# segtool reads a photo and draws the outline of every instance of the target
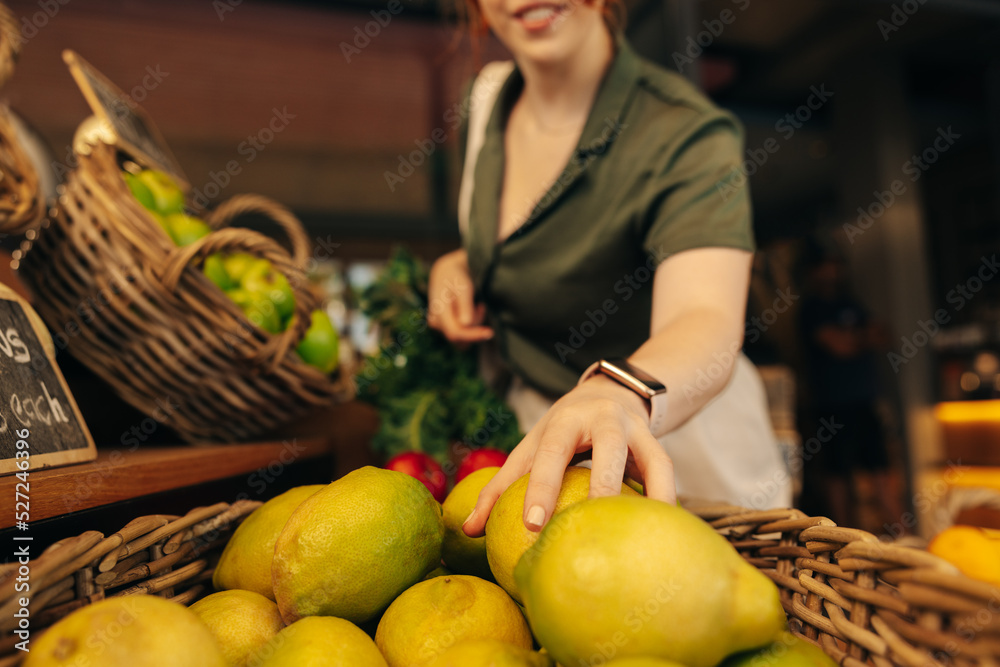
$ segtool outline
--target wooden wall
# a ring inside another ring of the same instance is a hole
[[[48,138],[59,160],[64,159],[75,127],[90,113],[59,54],[67,47],[75,50],[136,99],[156,120],[196,189],[201,190],[234,159],[241,170],[217,196],[219,200],[240,192],[258,192],[272,196],[301,211],[313,211],[342,218],[358,217],[437,218],[452,195],[434,200],[433,169],[426,163],[391,192],[383,174],[398,167],[398,155],[410,153],[438,127],[452,134],[453,124],[445,121],[446,108],[458,101],[463,84],[471,74],[470,59],[449,50],[456,29],[407,13],[406,4],[349,63],[340,49],[373,19],[368,12],[346,13],[245,1],[223,13],[216,8],[232,0],[152,2],[133,0],[74,0],[47,17],[37,1],[18,1],[7,3],[25,26],[26,41],[15,76],[0,93]],[[269,125],[277,108],[295,116],[259,154],[245,141]],[[454,190],[454,167],[445,178]]]

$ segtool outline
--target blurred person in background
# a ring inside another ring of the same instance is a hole
[[[806,488],[813,482],[821,496],[812,498],[838,525],[860,526],[867,522],[859,513],[858,484],[872,490],[879,519],[872,527],[881,526],[884,521],[896,522],[903,513],[897,476],[892,472],[884,423],[879,411],[881,392],[877,365],[880,351],[888,348],[888,335],[850,291],[846,263],[838,253],[817,243],[809,243],[803,257],[804,291],[800,315],[808,416],[803,431],[804,440],[816,435],[823,447],[806,464]]]
[[[457,344],[491,343],[511,381],[507,397],[527,434],[483,492],[465,527],[470,535],[481,534],[493,504],[505,488],[530,470],[523,520],[529,529],[539,531],[551,516],[566,466],[585,451],[593,457],[590,497],[618,494],[625,473],[643,481],[649,497],[673,503],[676,492],[763,508],[790,504],[790,483],[767,416],[766,397],[758,373],[740,351],[753,243],[747,176],[740,171],[743,131],[733,116],[718,109],[684,78],[639,58],[620,34],[620,1],[470,0],[472,30],[487,26],[511,52],[514,62],[487,64],[470,90],[464,180],[458,208],[464,247],[439,259],[431,270],[429,322]],[[592,367],[596,361],[626,357],[634,372],[667,387],[650,401]]]

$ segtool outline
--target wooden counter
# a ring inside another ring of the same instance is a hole
[[[144,447],[131,451],[124,449],[102,450],[95,462],[31,472],[29,476],[29,523],[161,492],[244,475],[247,487],[265,486],[279,476],[287,465],[331,455],[335,444],[328,438],[291,438],[283,441],[241,444],[198,446]],[[15,490],[20,481],[12,475],[0,478],[0,507],[0,529],[13,527],[15,521]]]

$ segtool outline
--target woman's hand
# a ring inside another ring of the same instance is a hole
[[[485,306],[474,304],[474,287],[469,273],[467,253],[460,249],[442,256],[433,265],[430,272],[428,290],[429,294],[428,325],[442,332],[451,342],[467,344],[489,340],[493,335],[493,329],[482,325],[485,319]]]
[[[511,484],[526,473],[531,473],[525,497],[523,521],[530,530],[539,531],[552,515],[565,471],[575,454],[592,449],[593,463],[589,498],[618,495],[625,474],[643,482],[647,497],[672,503],[676,501],[672,462],[650,431],[647,403],[635,393],[605,377],[594,376],[559,399],[513,451],[501,469],[483,489],[475,507],[463,527],[468,536],[482,535],[489,515],[498,497]]]

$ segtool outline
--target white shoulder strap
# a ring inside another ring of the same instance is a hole
[[[514,68],[514,61],[500,61],[487,64],[483,68],[473,84],[470,94],[470,100],[466,154],[459,194],[458,209],[458,217],[460,233],[464,239],[468,232],[476,164],[485,139],[486,128],[500,90]]]

